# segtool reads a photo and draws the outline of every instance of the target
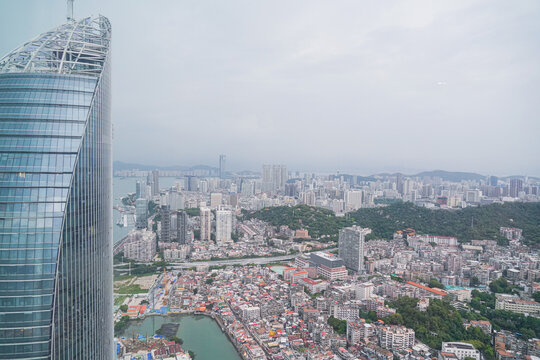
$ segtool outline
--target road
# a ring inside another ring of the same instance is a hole
[[[187,262],[170,262],[167,268],[174,269],[190,268],[202,265],[212,266],[235,265],[260,264],[264,264],[289,260],[293,259],[300,254],[287,254],[289,255],[275,256],[271,257],[249,258],[242,259],[220,260],[207,261]],[[326,249],[323,251],[333,251],[338,248],[331,248],[330,249]],[[125,264],[116,264],[115,267],[120,267]]]

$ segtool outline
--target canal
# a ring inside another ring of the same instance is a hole
[[[222,332],[218,324],[212,318],[202,315],[185,315],[149,316],[142,320],[133,320],[124,332],[123,336],[128,337],[136,337],[140,334],[151,338],[163,323],[179,323],[180,325],[176,334],[184,342],[182,346],[186,351],[190,350],[194,352],[196,356],[196,360],[242,360],[233,345],[229,340],[226,334]]]

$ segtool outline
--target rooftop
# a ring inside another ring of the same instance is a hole
[[[0,73],[45,73],[76,74],[100,76],[108,54],[111,36],[111,26],[107,17],[101,16],[89,17],[77,21],[72,20],[50,31],[44,33],[24,44],[5,56],[0,61]]]

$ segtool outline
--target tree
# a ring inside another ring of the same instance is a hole
[[[173,341],[178,344],[181,345],[183,344],[183,339],[180,338],[176,336],[173,336],[168,340]]]
[[[436,288],[445,289],[445,286],[436,279],[433,278],[429,281],[428,286],[432,288]]]
[[[473,276],[470,281],[470,285],[473,287],[478,287],[476,286],[480,285],[480,282],[477,276]]]
[[[489,285],[490,290],[495,293],[512,293],[515,287],[507,281],[505,277],[501,277],[491,282]]]
[[[188,353],[191,359],[194,360],[196,357],[194,352],[190,350],[188,350]]]
[[[389,324],[396,325],[402,325],[404,322],[402,315],[398,313],[397,313],[390,315],[385,318],[384,321]]]
[[[126,313],[128,309],[128,305],[124,304],[120,306],[119,309],[124,313]]]
[[[534,292],[532,296],[534,301],[539,302],[540,302],[540,291],[535,291],[537,292]]]
[[[347,328],[347,321],[345,320],[340,320],[332,316],[330,316],[327,321],[328,324],[333,328],[335,332],[342,335],[346,334]]]

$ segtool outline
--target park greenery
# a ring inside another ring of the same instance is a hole
[[[495,310],[496,295],[492,293],[481,292],[477,290],[473,290],[470,305],[481,317],[481,319],[488,320],[491,322],[495,330],[507,330],[515,333],[519,333],[525,339],[535,338],[540,338],[540,319],[532,316],[526,316],[522,314],[512,312],[503,310]],[[470,319],[474,321],[479,319]]]
[[[486,359],[494,359],[494,351],[490,344],[490,336],[486,334],[478,327],[470,327],[466,330],[463,324],[463,318],[461,314],[445,300],[432,299],[426,311],[420,311],[417,306],[418,299],[408,297],[404,296],[390,303],[390,306],[396,309],[397,313],[390,317],[384,318],[385,322],[392,324],[403,325],[414,330],[417,338],[431,347],[437,349],[441,349],[442,342],[455,341],[465,341],[473,343],[484,355]]]
[[[501,277],[489,283],[489,289],[494,293],[501,293],[510,294],[514,292],[514,289],[517,289],[517,287],[508,282],[506,278],[502,277]]]
[[[340,320],[332,316],[330,316],[327,321],[328,324],[333,328],[335,332],[341,335],[345,335],[347,331],[347,321],[345,320]]]
[[[256,218],[265,221],[276,227],[286,225],[293,230],[304,229],[308,230],[311,237],[314,238],[326,237],[330,236],[335,237],[340,229],[351,224],[349,220],[344,217],[336,217],[332,210],[304,205],[291,206],[282,206],[265,208],[261,210],[253,212],[244,211],[244,215],[247,219]]]
[[[400,202],[381,207],[369,208],[363,208],[350,213],[343,217],[338,217],[330,210],[305,205],[272,207],[250,212],[244,211],[243,216],[247,219],[256,218],[267,222],[276,227],[286,225],[295,230],[302,228],[307,229],[313,238],[335,239],[340,229],[354,224],[372,229],[372,233],[367,238],[377,238],[390,239],[396,230],[408,228],[412,228],[421,234],[428,234],[457,237],[460,241],[465,242],[474,239],[487,239],[496,240],[501,244],[507,243],[507,239],[500,235],[499,230],[501,226],[515,227],[523,229],[524,242],[540,244],[540,203],[514,203],[494,204],[477,207],[469,207],[457,210],[446,210],[438,209],[434,210],[416,206],[409,202],[405,203]]]

